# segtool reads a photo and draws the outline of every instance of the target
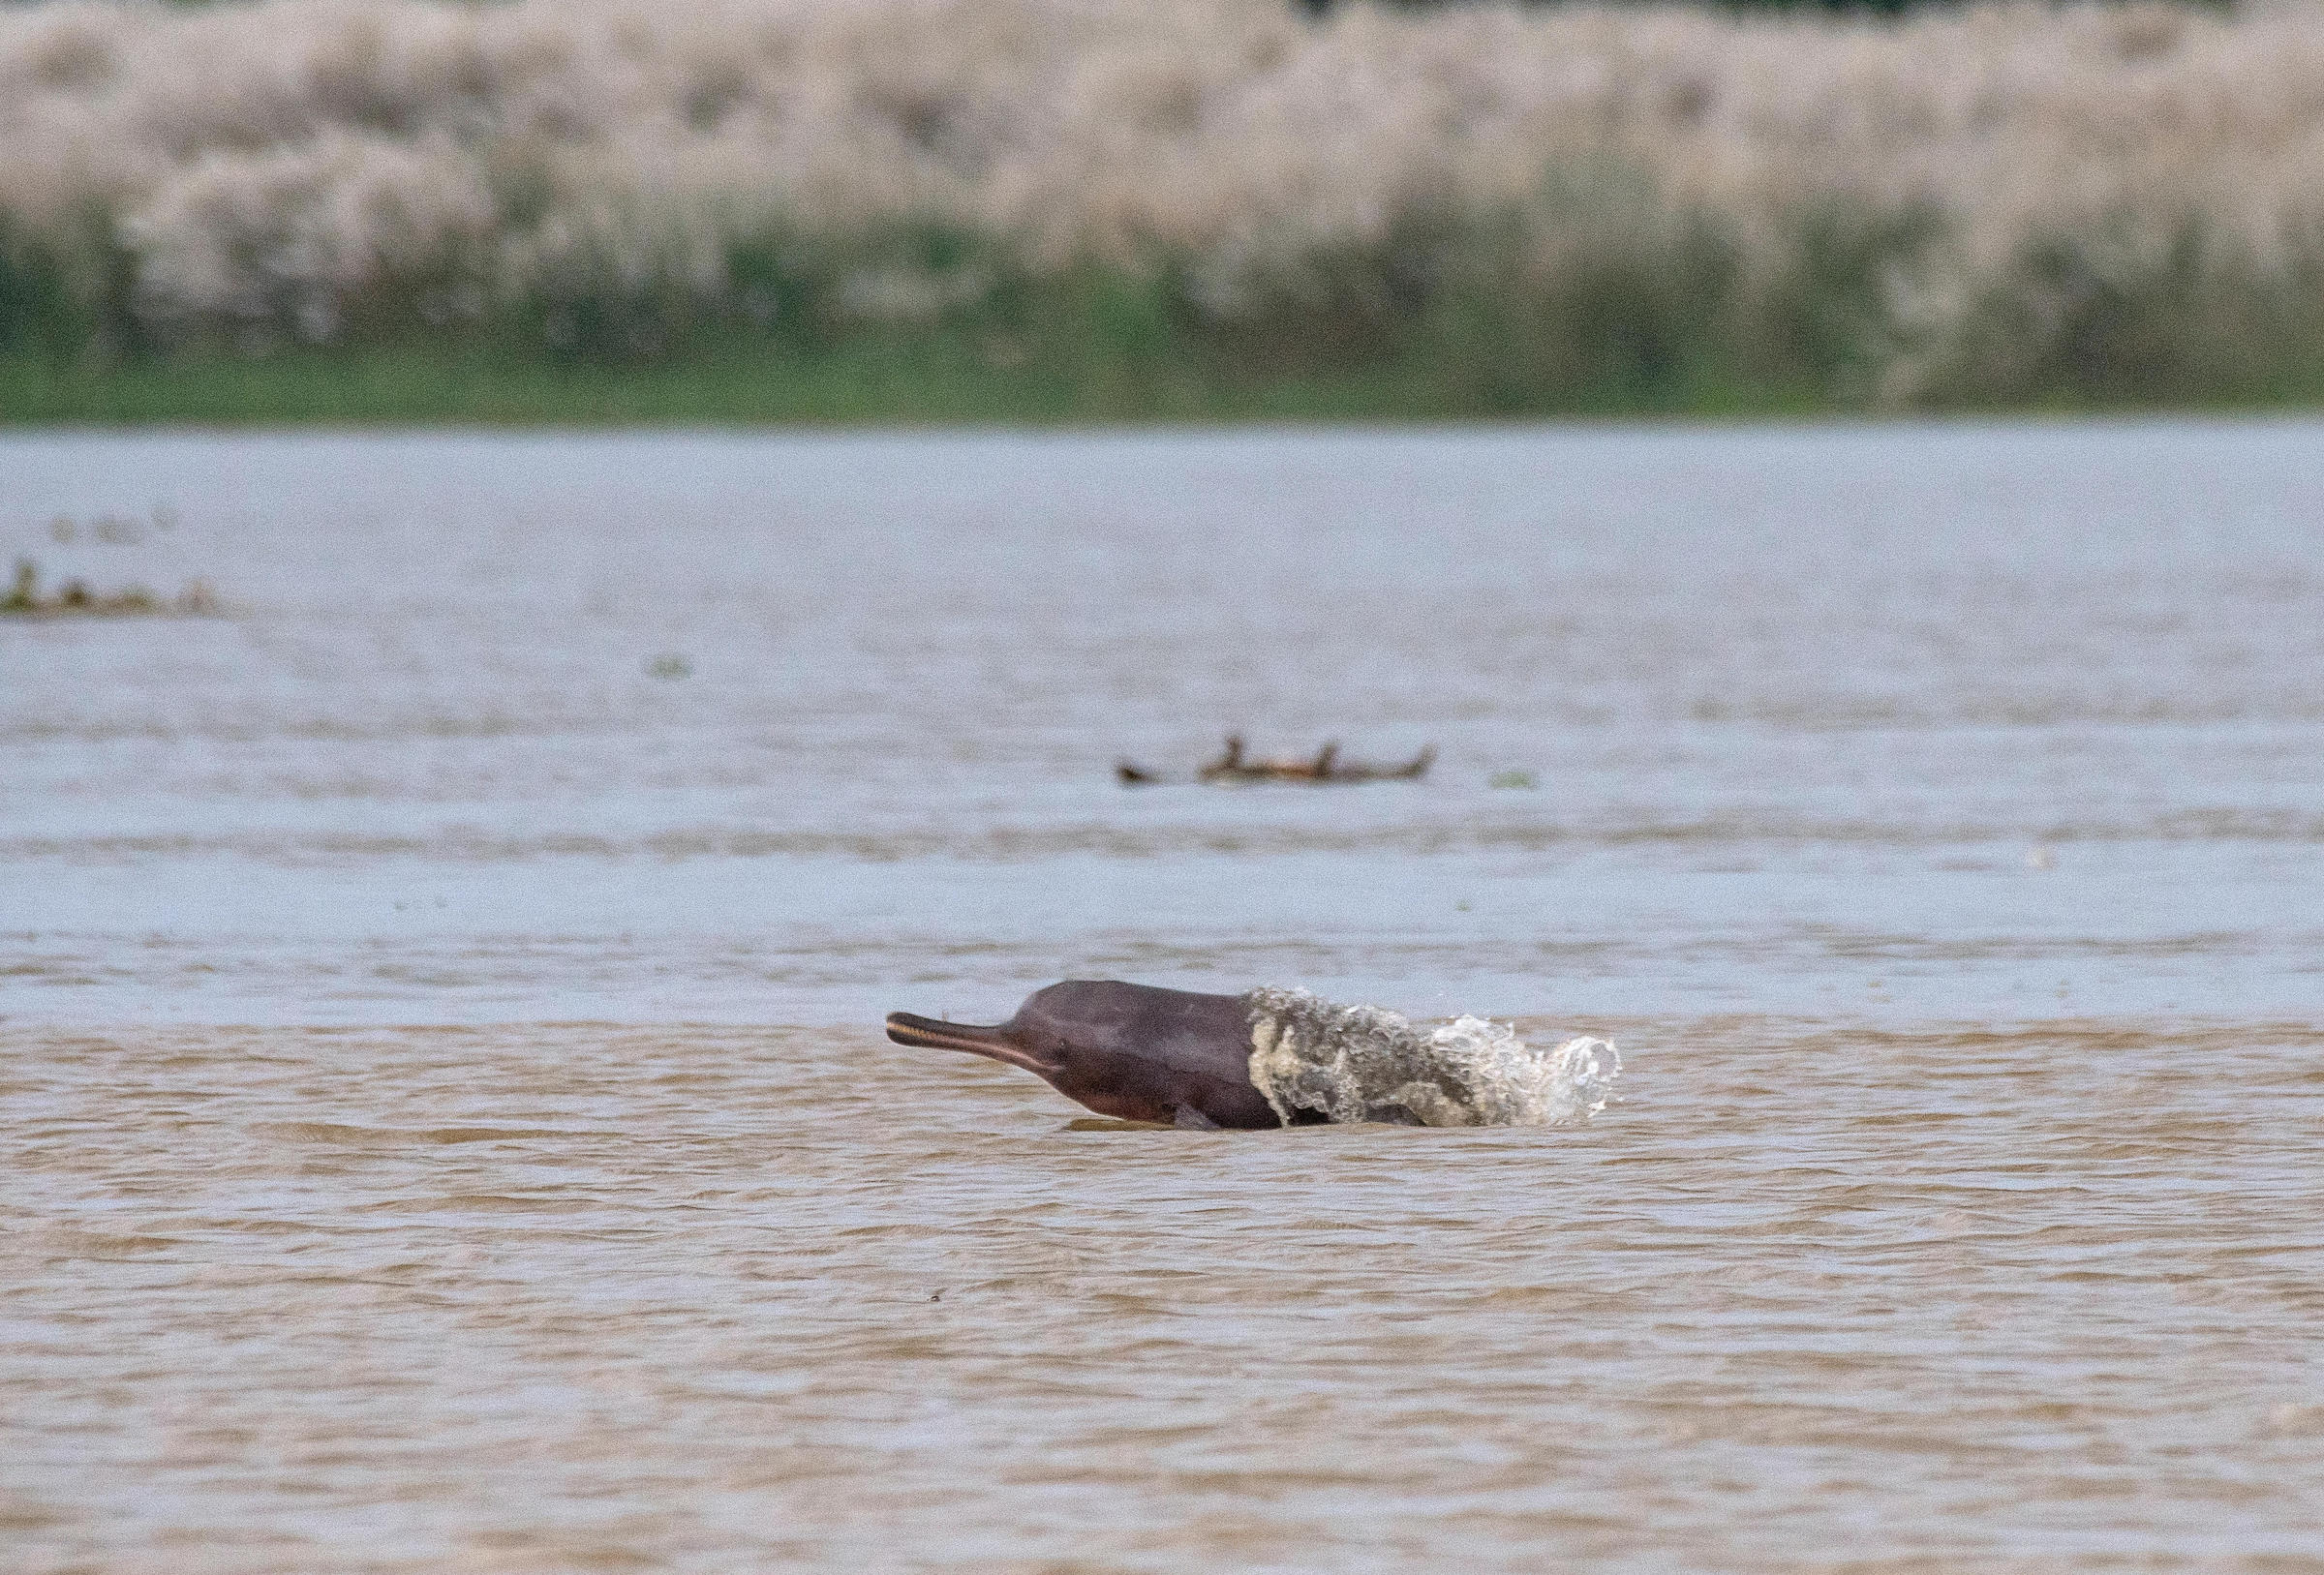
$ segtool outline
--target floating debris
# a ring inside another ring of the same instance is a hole
[[[213,589],[205,581],[192,581],[175,598],[163,598],[138,586],[107,594],[94,592],[81,579],[67,580],[53,596],[43,596],[39,590],[39,569],[32,560],[20,557],[15,562],[13,583],[5,595],[0,595],[0,616],[23,618],[168,616],[192,617],[221,616],[224,610]]]
[[[1197,778],[1206,783],[1292,782],[1315,784],[1349,784],[1391,780],[1418,780],[1424,776],[1434,760],[1435,748],[1430,744],[1409,761],[1387,765],[1341,760],[1337,742],[1328,742],[1311,758],[1251,758],[1241,735],[1228,735],[1220,757],[1199,768]],[[1116,779],[1124,786],[1155,785],[1170,778],[1125,759],[1116,765]]]
[[[652,657],[645,665],[645,672],[653,678],[670,681],[682,680],[691,676],[693,669],[690,660],[682,653],[663,653]]]

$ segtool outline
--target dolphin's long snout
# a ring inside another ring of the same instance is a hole
[[[907,1045],[958,1049],[985,1054],[999,1039],[1000,1031],[997,1027],[959,1024],[899,1012],[887,1015],[884,1025],[891,1040]]]
[[[1010,1039],[1005,1027],[958,1024],[901,1012],[888,1014],[884,1022],[889,1039],[902,1045],[953,1050],[981,1055],[1041,1074],[1045,1071],[1040,1062]]]

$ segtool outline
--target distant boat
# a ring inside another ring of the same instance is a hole
[[[1241,735],[1228,735],[1220,756],[1198,769],[1198,780],[1208,783],[1288,782],[1317,784],[1347,784],[1391,780],[1418,780],[1424,776],[1435,759],[1435,746],[1428,745],[1408,762],[1378,764],[1341,760],[1337,742],[1326,742],[1313,757],[1269,759],[1251,757]],[[1162,774],[1124,759],[1116,764],[1117,780],[1124,786],[1153,785],[1168,779]]]

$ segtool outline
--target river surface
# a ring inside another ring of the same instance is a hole
[[[1054,436],[0,436],[0,555],[95,589],[214,587],[214,615],[0,621],[0,1569],[44,1572],[1417,1569],[1821,1571],[2324,1570],[2324,425],[2163,424]],[[885,1010],[995,1021],[1034,985],[1077,976],[1236,991],[1258,984],[1620,1046],[1614,1100],[1591,1119],[1544,1128],[1308,1127],[1270,1135],[1107,1130],[1019,1071],[884,1042]],[[1394,760],[1436,747],[1424,780],[1326,788],[1193,782],[1231,729],[1260,753]],[[1121,787],[1121,757],[1171,779]]]

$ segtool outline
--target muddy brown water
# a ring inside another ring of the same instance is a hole
[[[2297,422],[2006,428],[903,438],[20,437],[0,439],[0,548],[100,586],[214,584],[227,617],[0,623],[0,1568],[32,1570],[1110,1569],[2298,1570],[2324,1562],[2324,429]],[[1620,1044],[1619,1102],[1568,1127],[1208,1134],[1096,1128],[1021,1073],[884,1044],[880,1010],[997,1018],[1035,983],[1091,973],[1218,989],[1263,983]],[[1190,769],[1226,729],[1386,760],[1439,745],[1428,781],[1340,790],[1117,788],[1115,756]]]

